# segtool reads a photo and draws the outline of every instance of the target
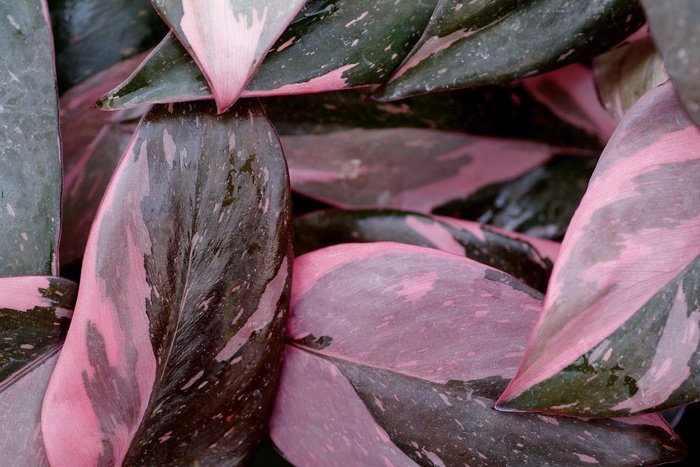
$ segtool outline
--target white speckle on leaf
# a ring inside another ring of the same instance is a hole
[[[576,453],[572,453],[575,455],[583,462],[591,464],[598,464],[599,462],[596,458],[583,454]]]
[[[576,49],[570,49],[570,50],[562,54],[558,57],[557,61],[561,61],[565,59],[572,54],[575,50]]]
[[[35,349],[34,348],[34,346],[30,344],[24,344],[20,345],[20,348],[27,350]]]
[[[287,48],[292,45],[296,38],[296,36],[293,37],[281,45],[275,50],[278,52],[279,52]]]
[[[16,214],[13,208],[10,203],[7,203],[6,208],[6,209],[10,216],[15,217],[16,215]]]
[[[16,21],[11,15],[7,15],[7,18],[10,23],[15,29],[20,30],[21,28],[19,24]]]
[[[368,13],[366,10],[364,13],[363,13],[357,18],[349,22],[345,25],[346,28],[360,21],[366,17]]]

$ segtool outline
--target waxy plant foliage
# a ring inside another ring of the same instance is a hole
[[[679,461],[687,451],[660,412],[700,401],[700,5],[694,0],[307,0],[15,0],[0,7],[0,464],[18,466],[245,465],[255,461],[261,442],[270,437],[278,465],[649,465]]]

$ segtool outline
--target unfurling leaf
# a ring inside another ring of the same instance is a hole
[[[700,137],[700,131],[686,115],[670,82],[650,91],[628,111],[601,157],[586,194],[569,227],[550,282],[542,316],[520,371],[499,402],[499,408],[514,410],[534,410],[591,416],[604,416],[651,412],[700,400],[700,366],[697,357],[700,346]]]
[[[591,421],[524,414],[504,414],[491,409],[494,402],[515,372],[541,308],[541,295],[510,276],[470,260],[436,250],[390,243],[339,245],[310,253],[295,260],[291,315],[288,326],[283,375],[271,427],[271,437],[284,456],[295,465],[558,465],[593,463],[623,465],[670,461],[682,455],[683,447],[658,415]]]
[[[198,0],[151,0],[154,6],[169,25],[177,37],[198,64],[213,92],[219,113],[225,111],[238,99],[272,45],[306,2],[306,0],[255,0],[244,3],[236,0],[223,0],[202,2]]]
[[[74,318],[48,390],[42,414],[42,426],[48,458],[53,465],[145,464],[149,465],[246,463],[265,434],[275,394],[281,361],[291,268],[291,214],[286,166],[277,137],[257,102],[243,102],[219,117],[212,105],[200,103],[156,107],[144,118],[119,165],[98,212],[87,246]]]

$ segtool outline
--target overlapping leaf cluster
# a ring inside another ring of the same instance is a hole
[[[249,464],[267,431],[283,457],[294,465],[653,464],[681,459],[686,448],[657,412],[700,400],[700,132],[699,128],[700,10],[695,2],[520,0],[477,1],[449,0],[218,0],[119,0],[115,2],[23,0],[0,8],[5,83],[0,98],[0,335],[0,460],[9,465]],[[79,286],[57,275],[82,267]]]

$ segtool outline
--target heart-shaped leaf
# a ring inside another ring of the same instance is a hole
[[[238,0],[224,0],[203,2],[196,0],[152,0],[152,3],[199,66],[212,90],[219,112],[223,112],[238,99],[270,48],[306,2],[306,0],[252,0],[245,2]]]
[[[147,0],[48,0],[56,49],[56,65],[59,88],[63,91],[128,57],[142,52],[158,43],[168,29]]]
[[[39,276],[0,278],[0,451],[3,463],[7,465],[48,466],[41,435],[40,418],[42,403],[47,386],[67,330],[77,293],[77,285],[63,278]]]
[[[652,88],[666,81],[668,77],[661,58],[650,37],[635,41],[596,57],[593,61],[597,87],[600,99],[604,104],[606,109],[619,121],[634,103]]]
[[[286,458],[296,465],[568,465],[590,463],[621,465],[670,461],[683,454],[681,445],[657,414],[624,419],[588,421],[523,414],[507,414],[494,411],[491,406],[514,373],[540,310],[540,294],[507,275],[470,260],[432,249],[388,243],[338,245],[310,253],[296,259],[292,304],[282,381],[271,426],[271,438]]]
[[[467,257],[510,274],[539,291],[544,292],[559,249],[558,243],[508,232],[472,222],[395,210],[338,210],[318,212],[295,219],[295,254],[298,256],[323,247],[343,243],[391,241],[434,248]]]
[[[505,409],[536,410],[586,415],[610,415],[648,412],[700,400],[700,365],[696,357],[700,344],[700,131],[685,114],[670,82],[650,91],[628,111],[603,154],[584,198],[572,221],[553,272],[541,319],[519,373],[498,403]]]
[[[386,100],[396,99],[415,94],[454,88],[512,81],[548,71],[592,57],[608,49],[628,36],[643,24],[644,17],[638,3],[625,0],[603,0],[591,2],[571,2],[567,0],[502,0],[482,2],[465,2],[461,0],[440,0],[431,21],[421,39],[400,67],[383,87],[375,94],[375,98]]]
[[[56,250],[58,242],[60,214],[61,171],[58,125],[58,108],[52,57],[52,45],[46,5],[42,0],[23,0],[12,2],[3,2],[0,6],[0,41],[4,51],[0,56],[0,68],[3,82],[0,103],[0,276],[57,275],[57,263]]]
[[[682,106],[696,124],[700,127],[700,4],[695,0],[679,0],[672,2],[662,2],[647,0],[640,0],[648,19],[652,37],[663,57],[668,73],[674,81]]]
[[[60,100],[60,123],[63,147],[64,171],[62,239],[60,249],[62,267],[69,266],[82,258],[90,228],[100,202],[113,173],[135,130],[138,120],[142,115],[144,108],[110,113],[94,108],[94,101],[105,92],[128,76],[144,57],[136,56],[123,61],[92,77],[63,94]]]
[[[42,414],[42,426],[48,458],[53,465],[145,464],[150,465],[244,463],[265,434],[276,390],[288,304],[291,261],[291,213],[286,165],[275,133],[257,102],[241,102],[232,110],[217,117],[214,106],[200,103],[157,107],[146,115],[126,152],[105,195],[88,240],[74,318],[48,390]]]

